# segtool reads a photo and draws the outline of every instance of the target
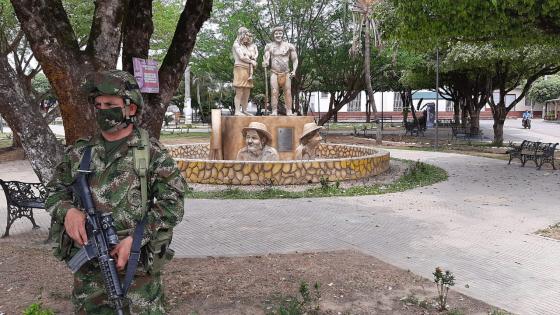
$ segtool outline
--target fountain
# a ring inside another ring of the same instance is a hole
[[[233,53],[235,61],[233,85],[236,91],[235,102],[236,112],[235,116],[221,116],[221,110],[212,110],[212,130],[210,143],[168,146],[169,153],[176,159],[178,168],[189,183],[236,185],[290,185],[318,183],[323,180],[334,181],[356,180],[380,174],[389,169],[390,154],[386,151],[363,146],[321,143],[320,128],[311,116],[291,116],[291,77],[295,74],[298,64],[295,47],[283,40],[284,30],[278,27],[271,29],[275,41],[266,45],[264,54],[263,67],[267,78],[267,70],[270,69],[271,104],[272,111],[270,116],[252,116],[246,111],[250,90],[253,86],[252,76],[258,55],[258,51],[252,41],[252,36],[248,29],[241,27],[233,47]],[[278,116],[277,111],[280,88],[284,93],[285,106],[287,110],[287,116]],[[268,101],[268,81],[266,92]],[[293,70],[288,67],[291,61]]]

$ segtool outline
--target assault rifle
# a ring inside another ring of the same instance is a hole
[[[118,315],[124,315],[123,309],[126,295],[118,276],[115,260],[110,255],[110,251],[112,247],[116,246],[119,242],[112,216],[109,212],[103,214],[96,210],[93,202],[91,192],[87,180],[87,174],[91,173],[89,170],[89,160],[84,167],[80,166],[79,172],[72,187],[75,195],[79,197],[82,207],[85,211],[87,217],[86,224],[86,229],[88,241],[68,263],[69,268],[75,273],[87,262],[93,259],[96,259],[102,274],[106,292],[109,300],[113,305]],[[83,160],[87,160],[84,156]]]

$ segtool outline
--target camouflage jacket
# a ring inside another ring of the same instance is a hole
[[[90,169],[93,173],[88,177],[93,200],[98,211],[112,213],[119,236],[132,235],[137,222],[142,220],[140,179],[134,168],[133,147],[140,143],[140,132],[136,129],[106,163],[104,141],[99,135],[89,140],[78,140],[75,145],[67,147],[64,159],[57,167],[54,177],[47,185],[46,208],[53,218],[52,231],[53,238],[56,242],[55,255],[60,259],[69,259],[77,251],[77,247],[64,231],[64,218],[69,209],[77,205],[69,189],[76,175],[83,152],[87,146],[92,146],[92,157]],[[157,140],[152,138],[150,142],[150,162],[148,172],[148,202],[152,199],[152,204],[148,206],[147,221],[142,242],[143,255],[148,254],[148,259],[152,264],[154,254],[160,254],[160,259],[171,240],[173,227],[182,220],[184,212],[184,191],[186,184],[173,159]]]

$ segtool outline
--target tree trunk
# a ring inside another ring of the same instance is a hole
[[[40,107],[33,102],[31,97],[19,81],[15,72],[11,67],[7,58],[4,56],[0,58],[0,113],[5,119],[12,130],[14,137],[20,138],[23,149],[26,156],[29,160],[34,171],[41,182],[46,183],[51,179],[56,165],[61,161],[63,154],[63,148],[40,113]]]
[[[493,144],[497,146],[502,146],[504,141],[503,132],[503,127],[507,116],[507,112],[504,102],[503,104],[500,98],[500,103],[492,107],[493,116],[494,124],[493,123],[494,139]]]
[[[171,44],[159,70],[160,94],[150,94],[147,99],[141,120],[141,126],[147,129],[152,137],[159,138],[165,112],[170,101],[179,86],[181,78],[185,70],[195,44],[197,35],[204,22],[210,17],[212,6],[212,0],[187,0],[185,7],[180,16]]]
[[[469,120],[469,113],[468,108],[465,103],[465,105],[462,109],[462,113],[461,126],[464,128],[466,128],[468,120]]]
[[[455,125],[459,125],[460,123],[461,107],[461,103],[460,105],[461,100],[456,100],[458,101],[454,101],[454,123]]]
[[[122,69],[132,74],[134,73],[133,66],[133,57],[147,59],[149,55],[149,39],[151,38],[154,28],[152,18],[152,0],[137,0],[133,1],[130,1],[123,20],[123,48]]]
[[[371,47],[370,36],[371,32],[369,20],[368,22],[366,18],[365,37],[364,46],[364,63],[365,73],[364,77],[366,85],[370,107],[371,110],[375,115],[378,124],[376,132],[376,144],[382,144],[382,135],[379,123],[374,97],[374,94],[371,82]],[[368,115],[368,122],[370,121],[370,117]]]
[[[341,96],[341,101],[337,102],[334,101],[334,93],[331,93],[331,100],[329,104],[329,107],[328,112],[321,116],[321,118],[318,124],[322,125],[327,122],[334,116],[336,117],[336,114],[343,106],[347,104],[357,96],[360,92],[361,91],[346,91],[344,92],[339,92],[341,93],[345,93],[345,94],[342,98]]]
[[[469,126],[471,133],[477,133],[479,129],[479,125],[480,109],[478,108],[473,100],[469,100],[467,110],[469,114],[470,119],[469,124]]]
[[[366,123],[370,123],[371,121],[371,105],[369,97],[369,93],[367,94],[366,95]]]
[[[298,93],[293,96],[294,99],[293,104],[294,109],[294,113],[297,113],[298,116],[301,116],[302,111],[301,107],[302,107],[300,103],[300,94]]]
[[[477,134],[480,128],[480,112],[478,109],[474,109],[470,114],[470,132],[473,134]]]
[[[92,107],[88,105],[86,93],[80,90],[85,74],[95,71],[115,68],[121,45],[122,23],[127,1],[119,0],[99,0],[95,2],[95,11],[88,43],[85,51],[81,51],[61,1],[21,0],[11,0],[18,18],[34,53],[56,93],[59,100],[66,136],[66,142],[71,145],[76,139],[93,135],[97,130]],[[173,39],[159,71],[160,93],[147,96],[143,110],[141,126],[147,127],[152,136],[159,137],[160,131],[167,105],[177,89],[195,43],[198,32],[203,23],[209,16],[212,6],[212,0],[188,0],[178,22]],[[128,14],[123,55],[123,64],[129,71],[133,56],[146,57],[149,45],[149,34],[152,23],[141,18],[151,19],[151,1],[141,0],[130,4],[129,10],[137,10]]]
[[[14,132],[13,134],[12,132],[12,143],[11,147],[15,149],[20,148],[22,148],[22,144],[21,139],[18,133]]]
[[[13,7],[35,57],[39,62],[57,96],[64,124],[66,139],[66,144],[73,144],[77,139],[90,136],[98,131],[94,118],[94,112],[92,106],[88,106],[87,95],[81,88],[85,74],[95,70],[115,68],[120,48],[121,22],[122,18],[124,1],[118,0],[97,0],[87,47],[85,51],[81,51],[73,30],[61,1],[19,0],[11,0]]]
[[[416,110],[414,106],[412,100],[410,103],[410,108],[413,119],[414,124],[416,124],[418,128],[419,130],[420,128],[419,121],[416,114]]]
[[[311,92],[306,92],[304,93],[305,101],[303,109],[303,116],[307,116],[309,109],[310,100],[311,96]]]
[[[497,112],[495,112],[493,116],[494,122],[493,127],[494,135],[494,139],[493,144],[497,146],[502,146],[504,141],[503,130],[504,125],[507,113],[503,110],[501,108],[497,108]]]

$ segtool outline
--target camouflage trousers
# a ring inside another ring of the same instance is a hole
[[[74,288],[72,294],[72,302],[74,306],[76,314],[88,314],[111,315],[115,314],[114,308],[109,304],[100,272],[98,268],[88,267],[84,266],[74,275]],[[128,302],[124,310],[125,314],[136,314],[151,315],[166,314],[164,307],[164,296],[162,283],[160,274],[137,273],[127,294]]]

